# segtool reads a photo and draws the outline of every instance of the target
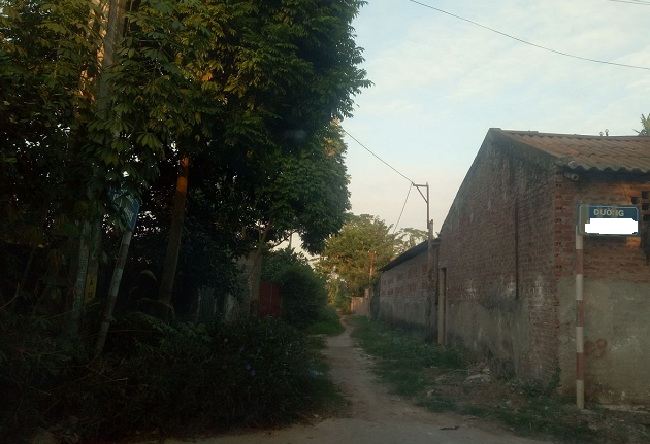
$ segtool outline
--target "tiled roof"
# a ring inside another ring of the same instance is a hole
[[[495,133],[517,142],[542,151],[553,157],[556,165],[579,171],[621,172],[636,173],[650,173],[650,137],[642,136],[599,136],[552,134],[534,132],[508,131],[497,129],[492,129]]]

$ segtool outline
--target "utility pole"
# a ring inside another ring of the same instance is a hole
[[[433,242],[433,222],[430,218],[430,209],[429,188],[428,181],[424,184],[417,184],[413,183],[412,185],[416,187],[423,198],[427,206],[427,273],[427,294],[425,314],[425,335],[428,336],[431,334],[431,330],[432,324],[431,320],[433,308],[433,301],[435,296],[434,275],[435,272],[434,267]],[[426,188],[426,196],[421,192],[420,187]]]

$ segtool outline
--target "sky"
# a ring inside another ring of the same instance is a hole
[[[364,48],[362,67],[375,85],[356,96],[354,116],[343,121],[348,149],[346,162],[350,181],[352,213],[376,215],[395,228],[414,228],[426,230],[427,203],[410,182],[429,185],[429,209],[434,231],[439,232],[460,185],[490,128],[550,133],[598,135],[607,131],[611,136],[634,135],[641,129],[641,114],[650,114],[650,1],[572,0],[418,0],[422,5],[409,0],[369,0],[353,23],[357,45]],[[591,62],[561,55],[505,36],[459,19],[451,14],[530,43],[573,56],[645,68],[641,69]]]

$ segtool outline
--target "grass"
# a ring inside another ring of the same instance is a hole
[[[318,335],[335,336],[341,334],[345,330],[341,323],[334,307],[327,305],[322,311],[317,321],[305,329],[305,333],[308,335]]]
[[[596,436],[586,425],[578,420],[570,401],[551,396],[551,390],[531,390],[529,386],[499,381],[487,386],[484,393],[479,392],[481,385],[467,385],[464,381],[470,370],[471,363],[458,351],[426,342],[405,330],[391,329],[386,323],[356,316],[353,320],[355,329],[352,335],[366,352],[375,358],[375,370],[382,380],[388,383],[393,393],[412,400],[419,405],[436,412],[453,411],[463,414],[491,418],[502,422],[519,435],[555,438],[563,442],[596,442]],[[517,406],[513,405],[507,396],[508,390],[517,394]],[[491,392],[490,388],[499,390]]]
[[[365,351],[371,355],[382,358],[378,362],[376,367],[378,374],[392,385],[394,393],[401,396],[412,397],[424,394],[432,386],[431,369],[456,370],[465,368],[466,363],[464,357],[458,352],[419,340],[409,333],[402,330],[392,330],[385,324],[362,317],[354,317],[354,323],[355,329],[352,336],[358,339]]]
[[[572,421],[564,421],[572,409],[568,401],[548,396],[541,396],[530,399],[526,405],[516,410],[507,409],[502,407],[485,413],[488,415],[498,419],[508,425],[519,435],[544,436],[550,436],[558,438],[565,442],[573,442],[577,443],[588,442],[594,442],[595,433],[582,424],[576,424]]]
[[[303,330],[308,348],[312,351],[312,357],[311,367],[313,376],[310,382],[308,395],[314,408],[306,413],[307,417],[324,416],[339,416],[347,407],[347,402],[344,395],[328,376],[329,368],[322,351],[326,349],[326,336],[335,336],[341,334],[345,329],[340,322],[339,317],[334,307],[328,306],[321,312],[320,316],[314,323]]]
[[[326,347],[324,336],[311,336],[307,338],[307,345],[312,352],[313,358],[311,363],[312,375],[309,385],[308,394],[313,408],[305,413],[309,416],[337,416],[346,409],[347,405],[346,398],[340,390],[331,380],[328,375],[330,369],[322,352]]]
[[[347,410],[347,400],[341,391],[329,378],[329,366],[322,352],[327,348],[325,336],[335,336],[342,333],[344,329],[334,308],[329,306],[315,323],[305,329],[306,343],[313,356],[311,364],[312,376],[309,384],[308,397],[313,408],[305,412],[305,419],[312,419],[322,416],[327,417],[340,416]]]

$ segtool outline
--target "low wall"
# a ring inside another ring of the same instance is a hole
[[[352,313],[359,315],[365,316],[369,316],[370,312],[369,307],[370,309],[369,299],[366,295],[366,297],[355,297],[351,298],[351,309]]]

